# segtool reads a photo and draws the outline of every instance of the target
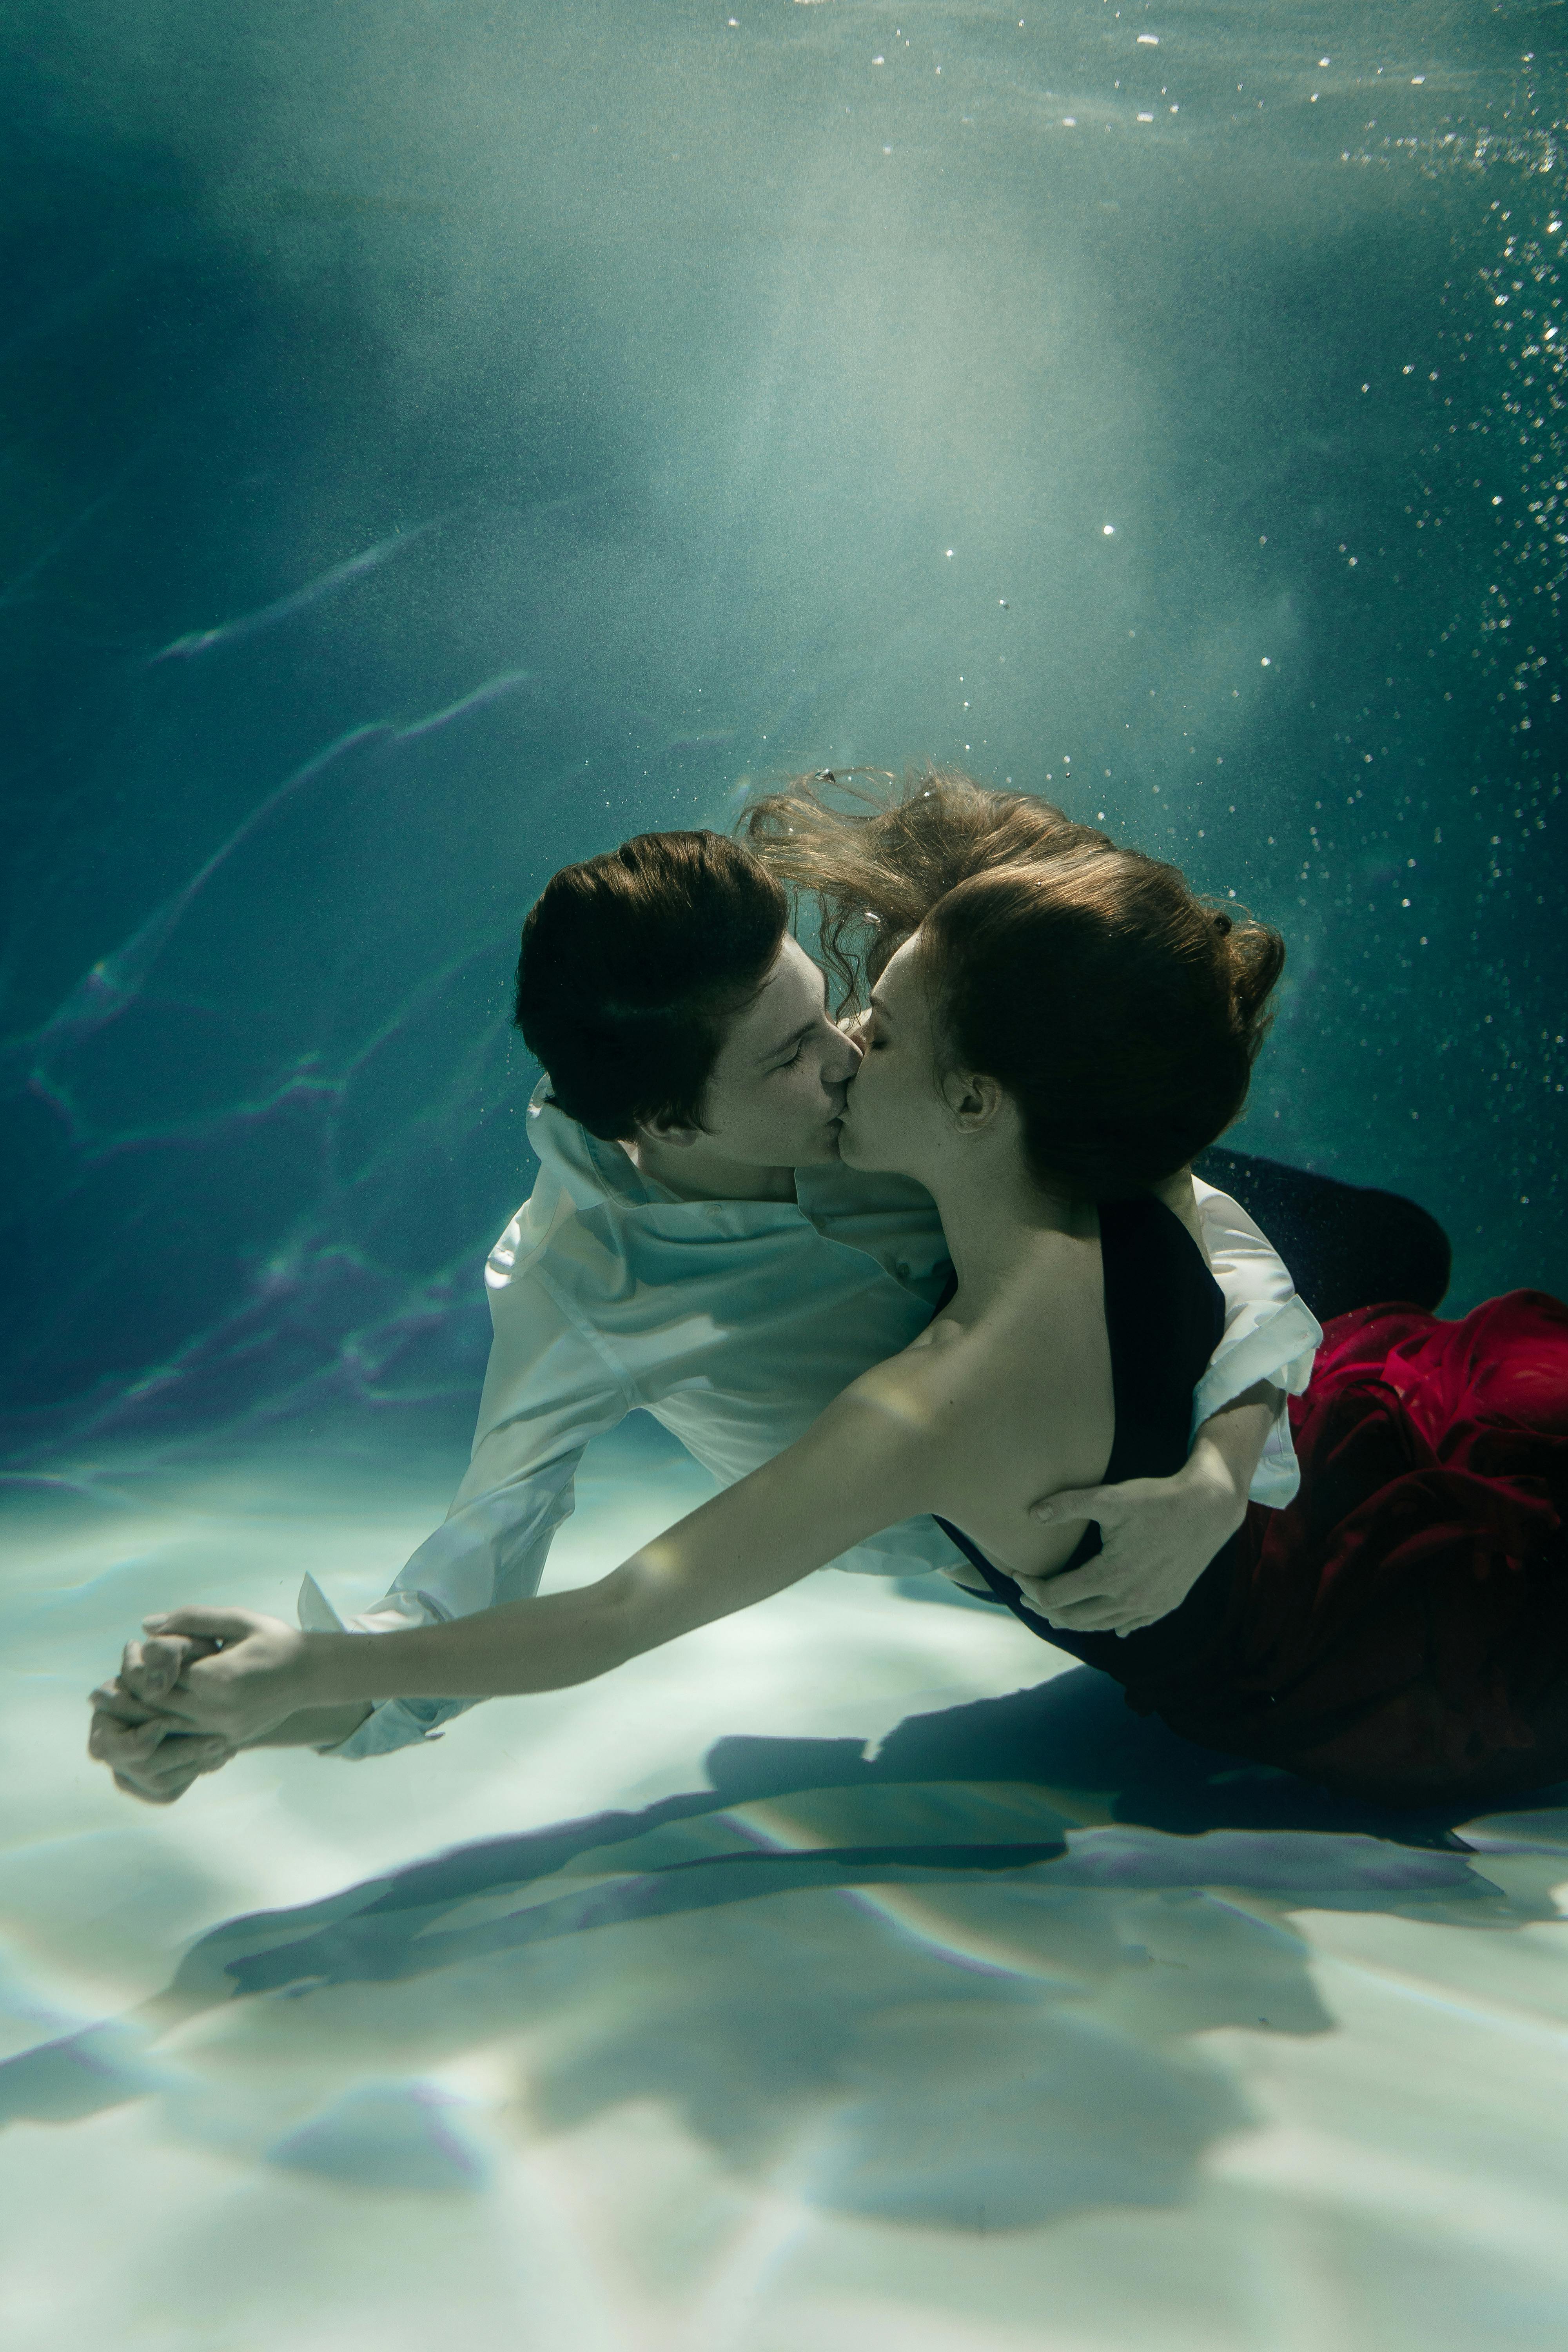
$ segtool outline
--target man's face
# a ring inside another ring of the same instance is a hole
[[[828,1019],[824,974],[789,934],[756,999],[731,1024],[702,1099],[710,1144],[733,1160],[749,1165],[786,1168],[838,1159],[838,1121],[849,1081],[860,1060],[859,1049]]]

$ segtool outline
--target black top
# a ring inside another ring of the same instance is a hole
[[[1146,1196],[1100,1204],[1104,1305],[1111,1362],[1114,1430],[1110,1456],[1099,1485],[1173,1475],[1188,1459],[1193,1394],[1224,1332],[1225,1300],[1199,1249],[1178,1218],[1160,1202]],[[1136,1633],[1077,1633],[1051,1626],[1025,1601],[1014,1579],[993,1566],[963,1532],[940,1517],[937,1522],[984,1578],[991,1594],[1038,1636],[1139,1689],[1140,1703],[1152,1705],[1169,1675],[1185,1674],[1215,1640],[1229,1593],[1232,1544],[1216,1556],[1175,1612]],[[1092,1523],[1058,1574],[1082,1566],[1102,1549],[1099,1526]]]

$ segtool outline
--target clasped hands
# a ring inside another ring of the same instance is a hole
[[[242,1747],[263,1739],[309,1702],[306,1666],[308,1637],[281,1621],[243,1610],[191,1608],[143,1620],[145,1639],[127,1643],[118,1675],[90,1694],[94,1710],[88,1753],[109,1766],[120,1789],[150,1802],[173,1803],[202,1775],[222,1769]]]

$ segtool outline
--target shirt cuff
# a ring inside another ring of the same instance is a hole
[[[1270,1508],[1283,1508],[1293,1501],[1300,1487],[1300,1475],[1287,1411],[1281,1403],[1248,1489],[1249,1499]]]
[[[361,1760],[441,1737],[436,1724],[462,1710],[459,1702],[398,1699],[375,1703],[371,1712],[347,1738],[334,1746],[319,1749],[318,1753],[348,1761]]]
[[[1263,1381],[1284,1391],[1248,1493],[1251,1500],[1268,1507],[1282,1508],[1294,1499],[1301,1482],[1284,1398],[1306,1391],[1322,1335],[1321,1326],[1297,1295],[1284,1302],[1250,1306],[1232,1327],[1224,1347],[1194,1392],[1193,1433],[1213,1414]]]
[[[1321,1326],[1298,1296],[1282,1302],[1248,1307],[1233,1323],[1221,1348],[1194,1391],[1193,1429],[1259,1381],[1268,1381],[1292,1395],[1305,1391],[1322,1336]]]
[[[351,1762],[441,1737],[438,1727],[465,1711],[473,1700],[401,1697],[376,1702],[362,1723],[342,1742],[317,1749],[317,1753]],[[398,1592],[353,1620],[343,1621],[313,1577],[305,1576],[298,1601],[298,1620],[305,1631],[336,1632],[348,1636],[403,1630],[411,1626],[445,1622],[447,1612],[427,1595]]]

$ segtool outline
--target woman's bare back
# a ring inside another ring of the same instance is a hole
[[[961,1294],[907,1349],[863,1377],[855,1389],[917,1426],[921,1435],[920,1479],[923,1507],[962,1528],[998,1567],[1037,1577],[1065,1563],[1081,1535],[1081,1526],[1046,1527],[1029,1517],[1029,1507],[1049,1491],[1098,1483],[1110,1454],[1115,1417],[1099,1238],[1049,1232],[1038,1234],[1002,1292],[971,1316]]]
[[[999,1569],[1026,1576],[1047,1576],[1065,1564],[1083,1535],[1083,1522],[1043,1525],[1030,1516],[1030,1506],[1054,1491],[1096,1486],[1104,1476],[1115,1435],[1115,1411],[1100,1245],[1097,1230],[1084,1234],[1045,1230],[1034,1235],[1000,1293],[980,1313],[969,1313],[961,1294],[900,1356],[876,1369],[857,1388],[875,1389],[917,1420],[926,1440],[921,1476],[930,1509],[963,1530]],[[1160,1195],[1206,1252],[1189,1174],[1185,1171],[1160,1189]],[[963,1569],[956,1580],[979,1586],[978,1575]]]

